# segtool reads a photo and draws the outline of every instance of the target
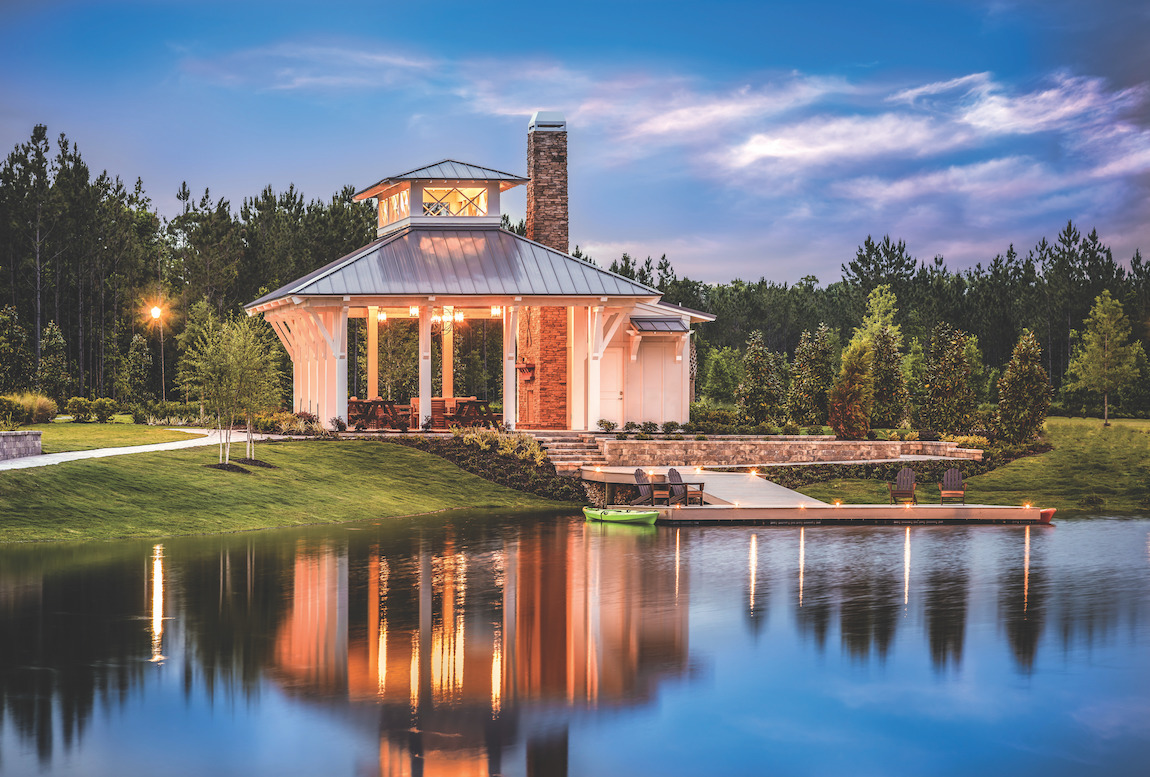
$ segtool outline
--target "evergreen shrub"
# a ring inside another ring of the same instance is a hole
[[[111,399],[104,396],[93,401],[91,406],[91,410],[97,422],[102,424],[109,423],[116,410],[116,403]]]
[[[92,413],[92,403],[87,399],[83,397],[73,397],[66,403],[66,413],[72,417],[72,422],[77,423],[86,422],[90,420]]]

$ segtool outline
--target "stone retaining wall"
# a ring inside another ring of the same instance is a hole
[[[706,441],[684,440],[620,440],[599,438],[598,442],[609,466],[757,465],[761,464],[896,459],[901,455],[927,455],[982,460],[982,450],[960,449],[952,442],[932,442],[844,441],[826,437],[789,436],[769,439],[737,438],[710,439]]]
[[[41,454],[41,431],[1,431],[0,436],[0,460],[12,459]]]

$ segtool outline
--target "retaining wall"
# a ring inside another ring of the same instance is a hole
[[[981,460],[983,451],[974,449],[961,449],[951,442],[932,442],[844,441],[824,436],[781,436],[775,438],[763,439],[729,437],[704,441],[688,440],[620,440],[599,438],[598,442],[609,466],[752,465],[778,463],[857,461],[880,459],[896,459],[903,455],[926,455]]]
[[[0,460],[5,460],[42,454],[41,443],[41,431],[0,431]]]

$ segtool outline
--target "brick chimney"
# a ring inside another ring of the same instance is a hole
[[[536,111],[529,124],[527,154],[527,174],[530,180],[527,185],[526,237],[567,254],[569,245],[568,218],[567,136],[565,120],[562,113],[550,111]]]
[[[519,326],[519,362],[534,365],[534,373],[521,373],[519,377],[518,427],[525,428],[568,429],[568,311],[566,307],[525,307]],[[560,252],[567,253],[569,244],[568,215],[567,145],[566,121],[560,112],[537,111],[529,122],[527,150],[527,172],[526,237]]]

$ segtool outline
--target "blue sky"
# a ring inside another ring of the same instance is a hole
[[[67,2],[2,0],[0,8],[0,150],[25,141],[36,122],[77,142],[91,168],[142,180],[162,215],[174,214],[179,183],[239,202],[269,184],[278,190],[293,182],[311,199],[446,157],[524,174],[526,122],[534,109],[562,110],[569,120],[571,239],[606,264],[626,250],[639,256],[667,254],[680,274],[711,281],[765,278],[790,282],[810,273],[831,283],[866,235],[902,237],[920,260],[943,254],[953,269],[987,261],[1013,242],[1023,253],[1042,236],[1053,238],[1068,219],[1099,232],[1122,262],[1150,243],[1150,5],[1129,0],[919,0],[915,2],[740,2],[413,3]],[[522,216],[523,189],[517,189],[504,209]]]

